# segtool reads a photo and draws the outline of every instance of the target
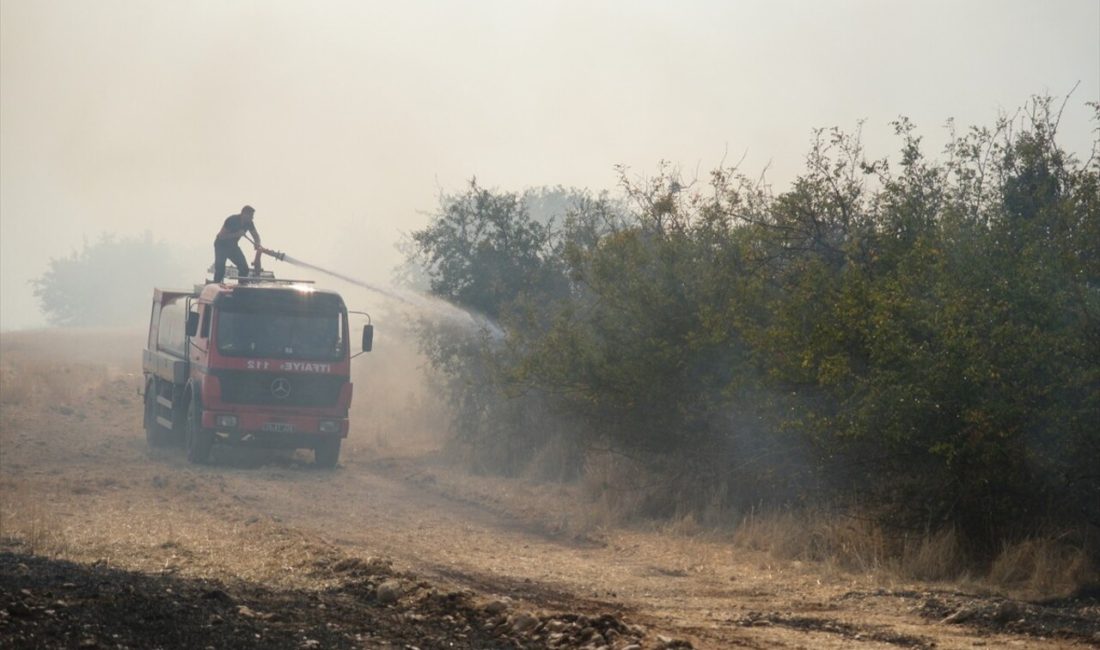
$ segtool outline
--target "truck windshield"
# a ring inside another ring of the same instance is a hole
[[[285,314],[265,312],[238,312],[221,310],[218,315],[216,331],[216,344],[219,352],[226,355],[256,357],[321,360],[338,360],[345,354],[344,325],[342,313],[314,314]]]

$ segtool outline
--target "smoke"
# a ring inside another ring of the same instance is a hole
[[[416,228],[436,195],[477,174],[509,188],[554,184],[600,188],[614,184],[614,164],[647,170],[659,158],[710,168],[728,151],[748,151],[745,169],[768,167],[768,180],[781,185],[797,172],[810,129],[867,118],[867,145],[892,139],[888,122],[904,111],[919,124],[934,124],[954,115],[959,124],[984,123],[990,112],[1046,87],[1057,94],[1083,81],[1058,130],[1086,158],[1093,128],[1083,102],[1097,97],[1096,2],[1064,3],[1053,13],[1031,2],[971,2],[949,22],[922,2],[871,12],[862,4],[789,12],[766,3],[694,3],[687,9],[664,2],[632,10],[606,3],[480,3],[477,11],[458,3],[332,2],[321,12],[304,2],[156,3],[3,0],[0,9],[0,328],[43,325],[28,281],[44,272],[48,259],[104,231],[126,236],[148,229],[177,247],[208,246],[221,220],[246,203],[257,206],[265,241],[297,241],[297,253],[320,261],[344,255],[340,236],[355,243],[359,276],[376,277],[398,261],[388,247],[405,231]],[[813,66],[789,42],[801,42],[817,54]],[[937,48],[920,48],[930,32],[936,34]],[[736,69],[737,83],[713,82]],[[662,48],[652,48],[653,34],[661,35]]]

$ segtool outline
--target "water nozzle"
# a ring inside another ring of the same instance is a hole
[[[261,247],[258,249],[263,253],[275,258],[280,261],[284,260],[287,255],[283,252],[274,250]]]

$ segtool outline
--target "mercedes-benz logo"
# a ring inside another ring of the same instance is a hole
[[[271,392],[274,397],[278,399],[286,399],[291,393],[291,385],[288,379],[281,377],[274,380],[271,385]]]

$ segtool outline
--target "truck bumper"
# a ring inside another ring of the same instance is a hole
[[[327,416],[237,412],[233,411],[204,410],[202,417],[203,427],[213,429],[230,437],[260,441],[265,438],[274,440],[285,439],[308,440],[312,438],[333,437],[346,438],[348,433],[348,418],[344,416]]]

